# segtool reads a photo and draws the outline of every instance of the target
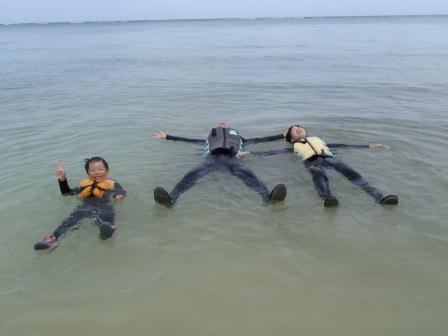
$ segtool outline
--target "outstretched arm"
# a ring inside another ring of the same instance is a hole
[[[388,149],[391,147],[390,146],[382,144],[364,144],[366,145],[360,144],[351,145],[347,144],[342,144],[335,143],[331,144],[327,144],[327,146],[330,148],[365,148],[384,149]]]
[[[293,153],[293,148],[281,148],[283,149],[278,149],[266,151],[256,152],[251,152],[252,155],[265,156],[277,155],[280,154]]]
[[[205,140],[201,139],[196,139],[181,137],[169,135],[167,134],[163,131],[158,131],[160,132],[153,133],[152,138],[155,139],[161,139],[175,141],[179,141],[183,142],[199,144],[203,145],[205,144]]]
[[[270,142],[284,139],[284,135],[282,134],[277,134],[279,135],[265,136],[267,137],[251,138],[247,139],[242,137],[241,138],[244,144],[254,144],[266,142]]]

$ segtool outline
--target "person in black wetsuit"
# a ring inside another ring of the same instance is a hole
[[[339,203],[336,197],[332,196],[329,185],[328,177],[325,172],[325,168],[332,168],[339,172],[354,184],[362,189],[375,199],[376,202],[383,205],[394,205],[398,204],[398,197],[394,195],[389,195],[385,196],[374,187],[367,182],[362,176],[351,167],[335,158],[329,148],[345,148],[349,147],[356,148],[373,148],[386,149],[390,147],[382,144],[360,145],[334,144],[327,144],[318,137],[308,137],[304,128],[299,125],[294,125],[289,128],[285,134],[285,140],[295,146],[280,151],[276,150],[260,153],[257,154],[270,155],[285,152],[293,152],[297,153],[310,173],[315,187],[320,197],[324,198],[324,206],[327,207],[337,206]]]
[[[42,240],[34,245],[34,249],[41,250],[57,246],[59,237],[75,226],[81,220],[88,217],[93,217],[99,227],[101,239],[106,239],[112,236],[116,229],[114,208],[110,202],[111,197],[118,202],[122,201],[126,195],[126,192],[118,182],[107,178],[109,171],[108,163],[102,157],[93,157],[85,161],[85,168],[88,178],[80,182],[79,186],[73,189],[69,187],[64,168],[63,163],[58,163],[56,169],[60,190],[62,195],[75,195],[82,200],[82,204],[78,206],[74,210],[51,235],[44,236]]]
[[[212,129],[207,140],[187,138],[169,135],[162,131],[153,134],[153,138],[187,142],[203,145],[206,158],[204,162],[190,171],[180,180],[170,194],[161,187],[155,188],[154,193],[155,202],[170,207],[174,206],[180,195],[192,187],[198,179],[214,171],[223,170],[227,170],[233,175],[238,177],[250,188],[257,192],[265,202],[274,202],[283,201],[286,196],[286,186],[282,184],[276,185],[270,193],[265,184],[243,163],[239,159],[250,153],[244,151],[244,145],[279,140],[284,138],[284,134],[259,138],[246,139],[240,136],[237,131],[226,123],[222,122]]]

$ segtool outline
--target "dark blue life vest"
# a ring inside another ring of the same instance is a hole
[[[236,130],[231,128],[213,128],[210,133],[207,140],[210,154],[225,154],[233,156],[237,154],[241,147],[241,138]]]

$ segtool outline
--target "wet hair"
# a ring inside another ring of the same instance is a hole
[[[106,171],[109,171],[109,166],[105,159],[102,159],[104,158],[97,156],[92,157],[87,159],[85,159],[85,169],[87,174],[88,172],[89,166],[91,163],[98,162],[102,162],[104,165],[106,169]]]
[[[292,129],[295,127],[299,127],[301,128],[303,127],[297,124],[295,124],[288,128],[288,130],[285,136],[285,140],[290,143],[292,143],[291,138]]]

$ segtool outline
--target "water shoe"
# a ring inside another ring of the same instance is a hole
[[[269,200],[272,202],[279,202],[284,200],[286,196],[287,192],[287,189],[285,185],[283,184],[277,184],[272,190],[269,196]]]
[[[56,247],[58,245],[57,238],[53,235],[45,235],[40,242],[38,242],[34,245],[34,249],[37,250],[42,250]]]
[[[166,190],[161,187],[158,187],[154,189],[154,198],[156,202],[169,208],[173,206],[174,204],[169,194]]]
[[[324,207],[334,207],[339,205],[339,203],[336,197],[332,196],[330,196],[326,198],[324,202]]]

